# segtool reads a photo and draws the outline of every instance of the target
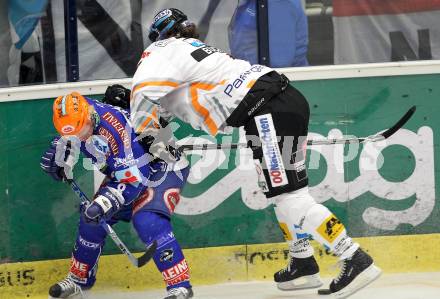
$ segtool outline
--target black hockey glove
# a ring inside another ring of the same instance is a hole
[[[102,102],[108,104],[122,108],[127,110],[129,109],[130,99],[130,95],[131,91],[121,85],[117,84],[109,86],[108,86],[105,92],[104,99],[103,97]]]
[[[169,127],[165,127],[158,130],[153,131],[148,135],[142,138],[142,136],[138,136],[138,141],[144,149],[146,151],[150,153],[154,157],[153,162],[159,162],[158,159],[168,164],[173,164],[180,160],[182,153],[178,148]]]

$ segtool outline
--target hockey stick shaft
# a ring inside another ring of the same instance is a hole
[[[136,258],[121,240],[111,226],[103,220],[101,220],[100,224],[111,238],[118,247],[129,259],[132,264],[137,267],[140,267],[144,265],[152,258],[157,247],[157,242],[155,241],[148,247],[144,255],[138,258]],[[90,201],[83,191],[80,188],[76,182],[72,179],[68,179],[67,182],[78,197],[82,203],[90,203]]]
[[[307,145],[332,145],[339,144],[362,143],[367,141],[371,142],[375,142],[384,140],[391,136],[399,130],[412,116],[416,110],[416,106],[412,106],[393,126],[383,132],[378,134],[365,137],[345,137],[339,138],[317,139],[307,140]],[[236,149],[249,147],[247,143],[237,143],[235,144],[193,144],[181,145],[178,149],[182,151],[199,150],[207,150],[230,149]]]

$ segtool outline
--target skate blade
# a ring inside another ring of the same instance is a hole
[[[373,264],[366,269],[362,272],[347,286],[341,290],[337,292],[333,293],[334,298],[341,299],[346,298],[372,283],[374,281],[382,274],[382,270]]]
[[[83,293],[82,295],[80,294],[73,294],[67,297],[53,297],[49,295],[48,298],[49,299],[60,299],[64,298],[73,299],[86,299],[86,297]]]
[[[319,274],[315,274],[313,275],[305,276],[295,279],[291,281],[277,283],[277,288],[282,291],[288,291],[301,290],[306,289],[317,288],[323,285],[323,283],[321,279]]]
[[[53,297],[50,295],[48,295],[48,299],[58,299],[62,298],[75,299],[86,299],[89,297],[86,294],[89,292],[87,291],[83,290],[80,292],[78,292],[70,295],[66,297]]]
[[[67,297],[53,297],[49,295],[48,298],[49,299],[58,299],[62,298],[75,299],[85,299],[87,298],[85,294],[81,294],[80,293],[76,294],[73,294]]]

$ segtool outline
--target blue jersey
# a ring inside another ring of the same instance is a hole
[[[130,122],[128,112],[120,108],[105,104],[89,98],[85,98],[93,106],[96,113],[92,114],[95,124],[93,136],[85,142],[81,142],[81,151],[86,157],[90,158],[95,166],[107,176],[106,186],[118,189],[122,194],[127,205],[139,196],[142,191],[145,190],[150,172],[149,161],[149,156],[135,139],[136,135],[133,130]]]

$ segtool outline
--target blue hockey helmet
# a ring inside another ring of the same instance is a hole
[[[167,33],[171,30],[175,29],[177,26],[188,19],[186,15],[181,11],[175,8],[168,8],[170,9],[165,9],[156,14],[154,18],[153,22],[150,27],[149,35],[148,36],[152,43],[165,38]]]

